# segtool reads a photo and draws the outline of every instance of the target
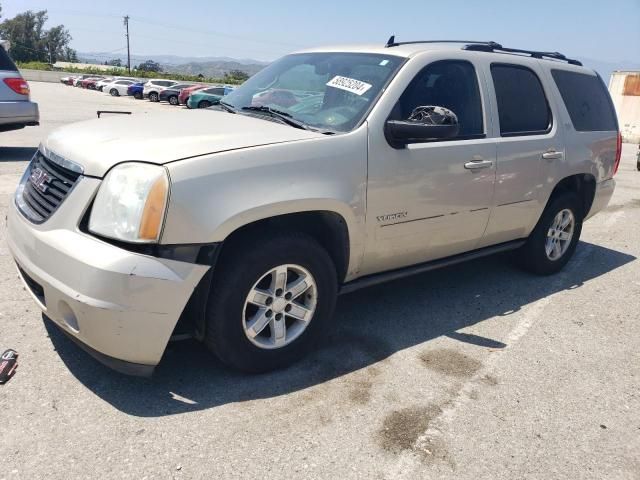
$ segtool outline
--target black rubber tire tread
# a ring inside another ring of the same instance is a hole
[[[580,237],[584,214],[582,210],[582,202],[575,192],[561,192],[551,198],[536,226],[528,238],[526,244],[516,252],[519,265],[524,269],[532,273],[540,275],[550,275],[558,272],[563,269],[573,255]],[[557,213],[564,209],[569,209],[573,212],[576,224],[574,228],[574,233],[569,247],[562,257],[554,261],[548,258],[545,251],[545,243],[548,231]]]
[[[286,367],[314,349],[318,341],[330,330],[337,296],[338,284],[335,265],[327,252],[313,237],[300,233],[282,233],[264,232],[259,239],[245,237],[228,246],[214,269],[214,276],[207,311],[207,323],[204,343],[225,365],[249,373],[260,373]],[[241,325],[245,299],[249,291],[258,279],[273,267],[288,263],[298,264],[310,271],[316,282],[318,299],[314,315],[306,330],[293,343],[278,349],[261,349],[248,340]]]

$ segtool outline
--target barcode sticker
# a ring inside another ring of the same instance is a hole
[[[346,77],[340,76],[336,76],[326,83],[327,86],[347,91],[355,94],[360,96],[369,90],[372,86],[372,85],[362,81]]]

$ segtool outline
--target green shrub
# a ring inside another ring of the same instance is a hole
[[[153,78],[183,81],[209,83],[240,84],[244,80],[227,75],[222,78],[206,77],[200,77],[195,75],[161,72],[153,72],[131,69],[131,76],[137,78]],[[119,68],[104,70],[96,68],[66,68],[64,72],[83,74],[92,74],[110,76],[129,76],[125,69]],[[22,69],[45,70],[50,71],[54,70],[49,64],[41,62],[17,62],[18,67]]]

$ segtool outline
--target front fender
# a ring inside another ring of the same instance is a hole
[[[349,271],[362,256],[366,191],[367,147],[367,124],[350,134],[322,137],[235,150],[173,162],[167,165],[171,179],[171,194],[161,244],[187,244],[221,242],[237,229],[256,221],[287,214],[312,211],[327,211],[339,214],[345,221],[349,232],[351,257]]]

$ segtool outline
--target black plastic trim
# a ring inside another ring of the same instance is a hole
[[[344,284],[340,287],[339,294],[346,294],[370,286],[434,270],[490,255],[519,248],[527,241],[521,239],[479,249],[469,252],[448,257],[403,268],[369,275]]]

